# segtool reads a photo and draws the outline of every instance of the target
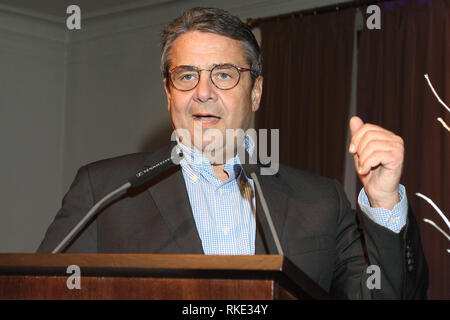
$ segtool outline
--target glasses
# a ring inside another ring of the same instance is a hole
[[[231,64],[215,65],[212,69],[200,69],[193,66],[186,66],[184,65],[176,67],[169,71],[169,77],[171,85],[176,89],[182,91],[188,91],[194,89],[199,83],[201,71],[210,71],[210,80],[218,89],[227,90],[234,88],[239,82],[241,72],[251,71],[247,68],[242,68]]]

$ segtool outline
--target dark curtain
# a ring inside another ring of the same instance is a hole
[[[449,125],[450,115],[438,102],[427,85],[423,74],[428,73],[435,88],[443,100],[450,104],[450,16],[449,1],[436,0],[430,1],[405,1],[380,3],[382,21],[380,30],[362,30],[359,37],[357,102],[359,115],[366,121],[380,125],[403,137],[405,144],[405,163],[402,182],[406,187],[408,198],[419,224],[425,253],[430,271],[430,285],[427,297],[434,299],[450,299],[450,254],[445,251],[450,245],[449,241],[429,224],[423,222],[423,217],[434,221],[444,230],[448,232],[448,228],[434,210],[423,199],[416,197],[415,192],[419,192],[431,198],[447,216],[450,216],[450,132],[446,131],[435,118],[442,117]]]
[[[266,21],[259,24],[262,36],[263,70],[264,83],[261,106],[255,117],[255,128],[280,129],[280,163],[339,180],[343,183],[345,153],[351,86],[352,58],[354,31],[354,8],[337,12],[275,21]]]

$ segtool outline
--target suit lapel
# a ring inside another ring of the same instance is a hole
[[[202,244],[196,227],[182,172],[181,167],[178,165],[171,170],[158,176],[158,181],[148,189],[166,224],[169,228],[177,244],[180,249],[180,253],[203,254]]]
[[[243,167],[249,178],[251,171],[255,172],[259,182],[268,207],[275,228],[281,243],[285,255],[287,250],[283,244],[283,232],[288,198],[286,191],[283,191],[283,186],[276,175],[260,175],[261,165],[254,165],[244,164]],[[256,213],[256,226],[255,249],[255,254],[277,254],[277,251],[275,243],[262,207],[260,198],[257,193],[255,185]]]

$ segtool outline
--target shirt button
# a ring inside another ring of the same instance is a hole
[[[229,228],[225,226],[225,227],[222,228],[222,230],[225,235],[228,234],[229,230]]]
[[[223,188],[220,188],[218,189],[221,194],[225,193],[224,192]]]
[[[391,224],[395,224],[397,221],[397,217],[391,217],[389,221]]]
[[[195,183],[198,179],[198,176],[196,175],[195,174],[192,178],[192,179]]]

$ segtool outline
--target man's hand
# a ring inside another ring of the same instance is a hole
[[[403,166],[404,154],[404,146],[402,138],[383,128],[369,123],[365,124],[359,117],[351,117],[350,122],[351,137],[349,151],[354,157],[355,168],[363,185],[372,207],[378,207],[390,210],[399,202],[398,188]]]

